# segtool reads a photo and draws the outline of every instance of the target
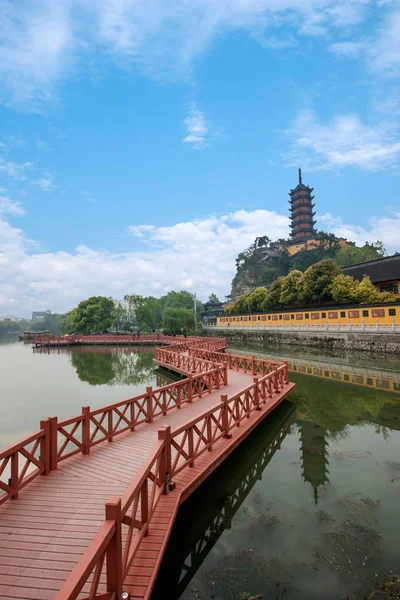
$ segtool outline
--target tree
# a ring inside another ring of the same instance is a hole
[[[282,290],[282,285],[285,277],[280,277],[274,281],[268,290],[267,296],[264,301],[262,305],[261,310],[265,310],[277,308],[280,306],[280,298]]]
[[[112,325],[117,332],[126,327],[126,308],[124,304],[118,300],[114,300],[113,321]]]
[[[304,275],[301,271],[297,270],[292,270],[287,276],[282,279],[280,298],[280,304],[286,305],[295,306],[302,303],[304,299],[304,284],[303,286]]]
[[[377,242],[370,244],[367,241],[364,246],[360,247],[353,245],[347,245],[343,247],[337,252],[336,259],[337,263],[341,266],[354,264],[356,263],[363,262],[380,258],[386,255],[386,251],[381,241],[377,241]]]
[[[338,274],[333,281],[331,288],[331,293],[332,297],[335,302],[344,304],[349,303],[356,301],[356,290],[359,283],[351,276],[342,274]]]
[[[379,302],[386,303],[395,302],[396,300],[396,296],[390,292],[380,292],[379,297]]]
[[[380,293],[374,285],[369,277],[364,276],[362,281],[357,285],[355,290],[354,297],[355,301],[362,304],[370,303],[379,302],[380,297]]]
[[[306,303],[321,303],[332,299],[331,288],[334,280],[337,275],[341,274],[341,271],[336,262],[331,259],[325,259],[309,267],[304,274],[304,295]]]
[[[267,299],[268,293],[266,288],[258,288],[246,296],[245,302],[246,312],[254,312],[261,311],[263,306]]]
[[[159,319],[158,311],[159,307],[159,300],[153,297],[144,297],[140,295],[126,295],[124,298],[128,308],[129,320],[130,324],[135,323],[140,330],[152,329],[156,326]]]
[[[70,322],[75,332],[87,334],[94,332],[101,332],[110,328],[113,322],[114,303],[112,299],[101,296],[97,296],[81,302],[70,314]]]
[[[193,309],[168,307],[163,311],[162,322],[163,329],[167,330],[168,332],[177,333],[181,332],[184,329],[190,329],[194,328],[194,324],[195,314]]]

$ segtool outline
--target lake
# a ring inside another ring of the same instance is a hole
[[[247,440],[181,508],[162,566],[154,598],[213,600],[245,600],[257,598],[296,600],[367,599],[378,582],[383,582],[389,572],[400,572],[400,365],[398,360],[357,355],[324,355],[320,353],[280,351],[253,352],[250,348],[231,348],[232,351],[288,360],[291,381],[297,383],[295,392]],[[1,395],[0,445],[4,447],[37,429],[40,419],[54,415],[64,418],[78,414],[83,406],[99,407],[140,393],[149,385],[162,386],[171,379],[153,365],[154,349],[110,348],[98,347],[37,351],[11,338],[0,343]]]

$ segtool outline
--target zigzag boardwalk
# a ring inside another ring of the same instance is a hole
[[[87,598],[100,600],[118,600],[123,590],[129,592],[132,598],[149,598],[177,511],[179,506],[233,450],[263,418],[289,394],[294,386],[288,382],[287,364],[222,354],[226,340],[215,338],[168,338],[159,342],[173,344],[168,348],[156,348],[156,362],[185,375],[185,379],[157,389],[147,388],[146,393],[94,411],[83,406],[82,414],[59,423],[55,416],[40,422],[40,430],[28,438],[0,453],[0,599],[34,600]]]

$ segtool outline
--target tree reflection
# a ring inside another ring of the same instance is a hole
[[[154,355],[154,351],[148,349],[116,348],[81,348],[72,350],[70,354],[70,360],[72,365],[76,370],[79,379],[93,385],[106,385],[110,386],[121,385],[138,385],[147,383],[151,378],[156,367],[153,361]]]
[[[344,435],[348,426],[367,423],[377,424],[377,432],[384,434],[385,428],[400,430],[400,405],[395,395],[373,389],[363,388],[339,382],[317,379],[310,376],[291,373],[289,379],[297,384],[294,392],[289,399],[296,405],[298,419],[312,422],[326,429],[326,435],[333,440],[339,435]]]

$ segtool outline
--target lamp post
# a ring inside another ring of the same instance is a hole
[[[193,294],[194,306],[194,330],[197,331],[197,306],[196,293]]]

